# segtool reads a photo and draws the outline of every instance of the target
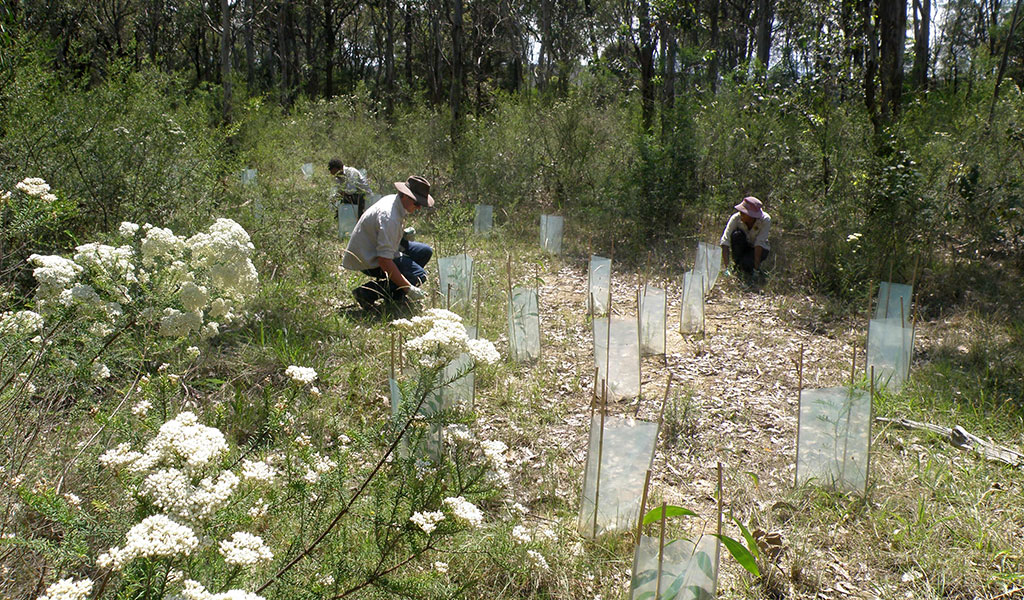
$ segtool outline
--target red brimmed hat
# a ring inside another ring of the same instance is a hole
[[[762,209],[762,203],[758,198],[751,196],[743,198],[742,202],[734,207],[738,211],[756,219],[760,219],[764,217],[764,213]]]

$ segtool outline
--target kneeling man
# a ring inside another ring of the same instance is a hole
[[[430,184],[421,176],[411,176],[404,182],[394,183],[398,193],[382,197],[361,215],[351,235],[343,261],[344,268],[363,272],[374,279],[354,289],[353,294],[361,308],[369,311],[379,299],[388,302],[422,299],[426,294],[418,287],[428,278],[424,269],[432,255],[432,248],[424,243],[407,241],[404,237],[404,218],[423,207],[432,207],[435,201],[430,194]]]

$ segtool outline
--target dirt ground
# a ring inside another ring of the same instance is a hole
[[[658,420],[668,380],[672,376],[669,404],[676,402],[675,420],[680,438],[668,445],[664,425],[652,467],[651,506],[662,501],[690,508],[704,518],[693,526],[715,531],[717,463],[723,463],[726,512],[732,511],[745,522],[754,511],[766,515],[793,489],[801,348],[803,356],[803,388],[840,386],[850,381],[854,345],[858,346],[858,376],[863,376],[864,323],[850,319],[822,324],[808,317],[814,304],[812,298],[772,294],[743,285],[734,278],[720,277],[705,305],[706,334],[679,334],[680,286],[668,285],[667,355],[645,357],[642,361],[642,397],[638,412],[641,419]],[[542,466],[543,458],[569,455],[569,460],[554,466],[557,494],[578,499],[581,467],[585,464],[594,375],[591,326],[586,315],[587,266],[581,268],[567,266],[543,276],[540,291],[543,352],[542,365],[558,375],[559,389],[544,389],[545,409],[557,402],[565,409],[564,417],[544,425],[530,440],[529,446],[511,451],[525,472]],[[871,577],[852,573],[834,556],[844,577],[829,572],[830,582],[816,586],[818,597],[874,597],[865,584]],[[635,317],[638,278],[613,272],[613,313]],[[719,593],[739,584],[740,566],[723,557]],[[634,404],[613,406],[610,413],[633,413],[638,407]],[[543,504],[542,492],[527,500]],[[741,533],[734,527],[725,532],[739,539]],[[626,589],[628,565],[620,589]],[[680,417],[683,405],[690,412]]]

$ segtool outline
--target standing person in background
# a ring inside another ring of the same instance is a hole
[[[425,267],[432,256],[433,249],[426,244],[405,239],[403,227],[405,217],[416,212],[422,207],[433,207],[435,201],[430,194],[430,184],[422,176],[411,176],[404,182],[393,183],[398,193],[382,197],[362,214],[353,231],[343,258],[344,268],[363,272],[374,279],[352,290],[353,295],[362,309],[370,311],[379,299],[389,302],[421,299],[426,295],[418,286],[427,280]]]
[[[723,267],[727,267],[731,251],[735,266],[745,274],[760,273],[761,264],[770,252],[769,237],[771,218],[769,214],[763,210],[761,201],[755,197],[749,196],[743,199],[741,203],[735,206],[736,211],[728,221],[720,241]]]
[[[365,210],[366,197],[371,191],[369,182],[365,175],[353,167],[344,165],[340,158],[331,158],[328,164],[328,170],[335,179],[335,186],[334,198],[336,202],[358,205],[357,217],[361,215]]]

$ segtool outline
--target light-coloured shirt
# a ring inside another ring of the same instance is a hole
[[[764,217],[760,219],[755,219],[754,224],[748,228],[741,218],[741,213],[736,211],[729,220],[720,241],[720,246],[730,246],[731,243],[730,238],[734,231],[738,228],[744,232],[749,243],[753,246],[758,246],[767,251],[771,249],[768,239],[771,223],[771,217],[767,212],[763,212]]]
[[[351,194],[358,193],[368,193],[370,189],[369,181],[364,172],[350,166],[345,166],[342,174],[336,177],[340,186],[341,193]]]
[[[343,268],[361,271],[380,267],[378,257],[394,259],[400,256],[400,244],[403,234],[403,221],[408,212],[402,204],[398,193],[383,197],[367,209],[360,217],[353,230],[343,258]]]

